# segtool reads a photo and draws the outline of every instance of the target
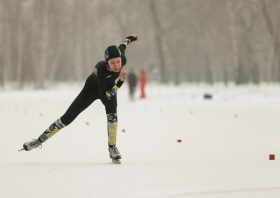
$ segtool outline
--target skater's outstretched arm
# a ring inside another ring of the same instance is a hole
[[[125,56],[125,50],[128,44],[134,41],[138,41],[140,37],[140,36],[137,35],[137,34],[133,34],[129,36],[125,39],[126,40],[122,42],[119,46],[119,48],[121,52],[122,56]]]

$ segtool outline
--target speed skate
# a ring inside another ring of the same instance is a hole
[[[108,148],[109,152],[109,156],[112,160],[112,163],[119,164],[121,163],[120,158],[121,160],[121,155],[116,146],[114,145]]]
[[[112,159],[112,163],[115,164],[121,164],[121,161],[118,159],[114,160],[116,159]]]

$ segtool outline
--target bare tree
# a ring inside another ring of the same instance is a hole
[[[59,61],[61,57],[65,44],[66,40],[66,37],[65,32],[66,24],[69,24],[70,22],[69,14],[66,13],[61,10],[62,14],[63,12],[60,22],[57,27],[59,29],[58,34],[58,39],[54,57],[51,61],[49,73],[48,79],[51,84],[54,82],[55,74],[57,73],[57,69],[59,65]],[[67,10],[71,9],[67,3],[65,6],[65,10]]]
[[[93,20],[94,34],[95,40],[94,38],[95,43],[94,44],[96,49],[102,49],[102,46],[104,46],[103,41],[104,40],[103,35],[101,30],[102,26],[101,22],[99,9],[100,9],[99,5],[99,1],[97,0],[95,1],[94,1],[92,13],[93,15]],[[103,53],[99,50],[97,50],[95,54],[97,54],[98,59],[101,59],[99,58],[103,57]]]
[[[276,32],[273,26],[273,23],[268,11],[267,4],[265,0],[260,0],[261,6],[261,10],[269,33],[271,37],[271,41],[273,45],[273,55],[272,60],[273,66],[271,67],[275,70],[272,70],[272,73],[277,74],[272,76],[274,76],[273,80],[280,82],[280,69],[279,46],[279,40]]]
[[[159,55],[160,70],[161,76],[161,81],[162,83],[166,83],[167,81],[166,66],[165,55],[163,49],[164,48],[163,43],[164,30],[163,29],[161,26],[159,18],[157,15],[156,4],[156,0],[151,0],[150,3],[151,14],[153,23],[154,23],[155,29],[155,35],[157,48]]]
[[[45,86],[44,84],[46,76],[45,75],[47,64],[48,50],[47,52],[48,46],[48,41],[49,25],[48,16],[49,12],[49,8],[50,0],[46,0],[44,1],[43,14],[43,25],[42,32],[41,51],[41,58],[39,66],[38,64],[39,70],[37,76],[38,76],[37,78],[35,87],[38,89],[42,89],[46,87]]]
[[[178,84],[183,81],[200,83],[205,82],[209,83],[235,81],[238,85],[251,82],[256,83],[263,81],[280,81],[280,42],[279,15],[280,2],[276,0],[182,0],[171,1],[167,0],[122,0],[118,1],[108,0],[62,0],[58,1],[42,0],[0,0],[0,40],[1,44],[0,53],[0,86],[15,84],[17,88],[22,88],[26,82],[33,82],[36,89],[46,88],[45,81],[76,81],[84,79],[91,73],[96,62],[103,59],[106,46],[119,43],[125,37],[132,33],[137,33],[142,36],[141,41],[130,46],[126,54],[129,60],[127,67],[134,66],[137,72],[144,68],[150,71],[155,67],[159,68],[162,83],[171,81]]]
[[[3,15],[4,13],[4,21],[3,25],[4,29],[3,32],[4,36],[3,43],[4,44],[3,51],[4,60],[3,63],[4,65],[2,70],[3,72],[2,77],[3,75],[3,86],[11,82],[12,61],[11,50],[12,43],[11,26],[11,20],[9,16],[9,13],[10,3],[8,0],[4,0],[2,1],[4,9]]]
[[[227,7],[229,19],[229,23],[231,36],[231,43],[233,55],[233,64],[232,64],[235,71],[239,64],[239,60],[237,44],[238,38],[237,39],[236,26],[236,19],[233,5],[232,0],[227,0]],[[236,7],[238,7],[240,6],[240,2],[235,3],[237,4]]]
[[[20,1],[18,1],[17,4],[18,17],[17,18],[17,44],[18,48],[17,66],[17,86],[18,88],[22,88],[23,84],[22,77],[23,57],[23,32],[22,28],[23,24],[22,19],[23,19],[22,12],[22,2]]]
[[[4,2],[0,1],[0,44],[1,42],[3,46],[4,40],[3,30],[4,24],[4,16],[3,3]],[[3,48],[4,47],[0,48],[0,87],[3,87],[4,85],[3,72],[4,74],[4,61]]]

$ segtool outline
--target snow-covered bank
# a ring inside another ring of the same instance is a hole
[[[263,106],[280,107],[280,84],[266,84],[264,83],[258,86],[254,85],[249,85],[237,86],[231,82],[227,87],[223,84],[216,84],[212,86],[205,84],[184,84],[177,86],[171,84],[167,85],[161,85],[150,81],[146,88],[147,96],[148,96],[147,100],[152,101],[156,101],[183,102],[193,104],[202,104],[207,103],[222,105],[220,104],[236,105]],[[19,94],[27,97],[31,97],[35,95],[39,97],[44,97],[45,94],[48,95],[49,91],[56,93],[56,97],[64,97],[64,94],[71,94],[75,97],[79,92],[83,86],[84,82],[68,84],[64,83],[59,83],[47,90],[39,90],[35,91],[27,87],[23,90],[19,91],[9,90],[3,91],[5,90],[0,91],[0,97],[11,97],[16,96]],[[128,90],[127,83],[125,83],[122,88],[118,91],[120,100],[128,100]],[[214,97],[210,100],[204,100],[204,94],[210,94]],[[140,96],[139,89],[136,92],[136,99]]]
[[[82,88],[82,84],[71,88],[63,86],[51,90],[39,91],[9,91],[0,93],[0,117],[1,123],[0,156],[0,198],[34,198],[109,197],[123,198],[198,197],[204,198],[251,197],[279,197],[280,184],[279,169],[280,144],[279,121],[280,113],[278,97],[280,92],[278,86],[263,86],[231,87],[227,89],[221,85],[212,87],[192,85],[172,86],[160,86],[153,84],[147,87],[148,98],[144,100],[137,99],[134,103],[128,100],[128,90],[125,84],[118,92],[118,115],[119,123],[117,145],[123,157],[121,165],[111,164],[107,148],[106,116],[103,105],[98,100],[79,115],[75,121],[43,144],[43,148],[33,150],[29,152],[16,152],[21,148],[23,143],[37,137],[56,119],[63,114]],[[203,100],[204,93],[214,94],[213,100]],[[269,154],[275,154],[276,160],[268,161]],[[179,138],[182,142],[178,143]]]

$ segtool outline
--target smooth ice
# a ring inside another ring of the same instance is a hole
[[[79,115],[74,122],[56,134],[39,148],[29,151],[18,152],[23,143],[39,136],[51,123],[62,115],[80,91],[82,85],[72,88],[62,87],[46,91],[0,91],[0,118],[1,122],[0,155],[0,198],[85,198],[89,197],[104,198],[181,198],[185,197],[202,198],[250,198],[275,198],[280,196],[280,86],[272,85],[234,87],[214,86],[183,85],[178,87],[169,85],[161,86],[151,83],[147,88],[147,100],[140,100],[138,91],[135,102],[130,102],[128,98],[128,89],[125,84],[118,92],[118,131],[117,146],[123,157],[121,164],[112,164],[107,148],[107,130],[105,110],[101,102],[97,101]],[[204,93],[213,94],[213,99],[207,101],[202,98]],[[269,160],[269,154],[275,154],[275,161]],[[182,142],[178,143],[179,138]]]

